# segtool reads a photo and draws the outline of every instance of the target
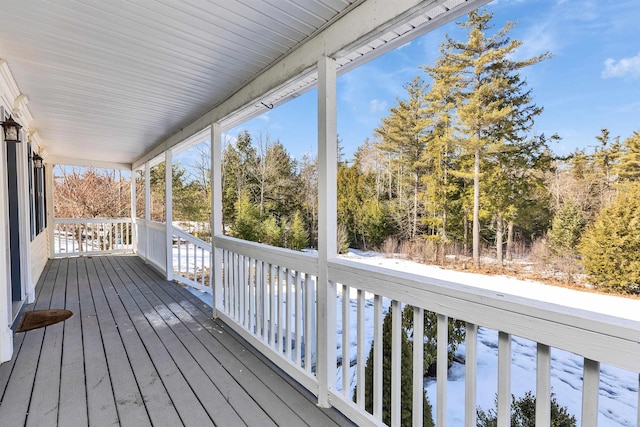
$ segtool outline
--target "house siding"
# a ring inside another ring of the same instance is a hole
[[[43,271],[49,258],[49,232],[50,228],[49,227],[33,239],[30,245],[31,269],[31,275],[34,287]]]

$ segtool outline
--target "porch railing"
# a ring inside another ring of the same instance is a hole
[[[94,218],[90,219],[82,218],[54,218],[53,231],[53,253],[54,257],[81,255],[89,253],[98,254],[124,253],[133,251],[133,237],[132,222],[130,218]]]
[[[337,383],[329,388],[330,403],[360,425],[380,425],[383,418],[383,312],[392,307],[391,365],[391,425],[400,425],[401,379],[401,336],[403,328],[411,330],[413,343],[423,341],[423,316],[426,310],[435,314],[437,319],[437,342],[446,344],[437,346],[437,390],[433,414],[437,426],[447,426],[448,323],[452,318],[465,324],[465,383],[464,402],[465,426],[476,426],[477,366],[478,327],[498,330],[498,426],[510,425],[512,336],[528,339],[537,343],[536,397],[536,426],[550,426],[551,348],[569,351],[583,358],[582,412],[578,416],[584,426],[597,426],[600,364],[604,363],[637,373],[640,369],[640,322],[605,315],[491,291],[336,258],[328,264],[328,279],[337,285],[336,311],[340,321],[337,328],[338,360],[326,368]],[[222,250],[223,275],[214,292],[220,292],[217,310],[219,316],[239,333],[313,393],[317,394],[319,385],[315,375],[317,358],[316,325],[316,298],[318,266],[317,256],[241,241],[226,237],[216,237],[216,249]],[[422,346],[413,346],[412,358],[413,374],[413,425],[422,426],[424,377],[424,354]],[[373,413],[365,410],[365,366],[373,345]],[[412,307],[414,320],[411,325],[402,324],[401,310],[408,305]],[[356,402],[351,399],[355,384]]]
[[[212,276],[210,267],[211,253],[211,245],[174,226],[173,231],[173,278],[178,281],[210,294],[212,293]]]
[[[133,221],[137,239],[137,254],[154,266],[161,272],[166,272],[166,266],[167,262],[166,255],[167,247],[166,240],[166,224],[137,218]]]
[[[222,306],[217,307],[217,315],[229,324],[241,335],[272,360],[282,369],[317,395],[316,362],[316,298],[318,267],[316,257],[305,253],[272,247],[227,237],[217,237],[215,246],[222,251],[223,279],[216,291],[221,293]]]

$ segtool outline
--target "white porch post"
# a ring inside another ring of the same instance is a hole
[[[46,202],[47,225],[49,241],[49,258],[53,259],[55,255],[55,231],[56,227],[55,223],[54,200],[54,184],[53,186],[55,164],[45,164],[45,180]]]
[[[329,392],[335,390],[336,368],[336,285],[328,280],[328,261],[337,256],[337,140],[336,117],[336,68],[334,59],[322,56],[318,62],[318,200],[319,207],[318,238],[318,257],[319,269],[317,299],[317,375],[319,386],[319,406],[330,407]]]
[[[12,317],[11,288],[10,269],[11,265],[10,258],[8,227],[7,225],[9,220],[8,201],[6,162],[6,149],[4,141],[3,132],[0,132],[0,175],[0,225],[0,254],[2,255],[0,261],[0,363],[10,360],[13,353],[13,334],[10,328]],[[0,105],[0,118],[4,121],[5,113],[4,108]]]
[[[145,258],[149,259],[149,232],[148,223],[151,219],[151,200],[150,177],[150,166],[149,162],[145,162],[145,174],[144,178],[145,182],[145,225],[146,229],[144,247],[145,245]]]
[[[211,149],[211,175],[210,179],[211,187],[211,208],[212,216],[211,221],[212,247],[210,264],[211,268],[210,273],[212,276],[211,284],[213,297],[213,318],[217,318],[217,308],[222,306],[222,270],[224,267],[222,264],[222,250],[216,247],[216,237],[222,235],[222,163],[221,159],[222,155],[222,133],[220,123],[213,123],[211,126],[211,135],[210,139]]]
[[[166,248],[166,279],[169,281],[173,280],[173,257],[172,248],[173,236],[172,213],[172,151],[168,149],[165,153],[165,216]]]
[[[137,215],[137,196],[136,192],[137,178],[137,171],[133,169],[131,171],[130,183],[131,197],[131,241],[133,252],[136,253],[138,252],[137,241],[137,225],[136,221]]]

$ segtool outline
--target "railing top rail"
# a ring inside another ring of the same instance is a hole
[[[333,259],[329,265],[329,280],[350,285],[357,288],[455,318],[509,333],[554,347],[577,353],[589,358],[634,371],[640,366],[640,321],[529,298],[419,275],[342,259]]]
[[[124,217],[122,218],[54,218],[54,223],[59,224],[73,224],[82,223],[86,224],[91,223],[131,223],[132,219],[129,217]]]
[[[166,227],[166,223],[162,222],[152,221],[145,221],[147,220],[137,218],[134,222],[136,224],[140,226],[144,226],[153,229],[161,231],[164,231]]]
[[[318,275],[318,263],[316,255],[298,251],[270,246],[258,243],[243,240],[227,236],[217,235],[214,238],[214,247],[238,253],[273,264],[290,269],[299,271],[314,275]]]
[[[211,251],[211,244],[200,239],[184,231],[177,227],[173,226],[173,234],[187,241],[208,251]]]

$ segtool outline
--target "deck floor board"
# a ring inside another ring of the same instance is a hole
[[[14,359],[0,366],[0,418],[2,426],[49,425],[196,426],[351,425],[338,411],[318,408],[313,396],[257,352],[222,322],[211,320],[211,308],[182,287],[166,281],[136,256],[95,256],[50,260],[38,284],[36,301],[25,309],[66,308],[74,312],[74,316],[62,323],[16,335],[14,339]]]

